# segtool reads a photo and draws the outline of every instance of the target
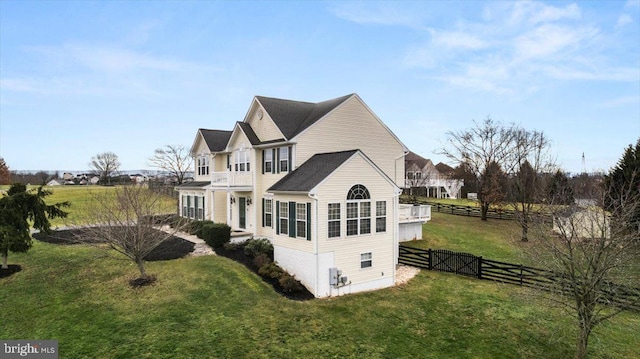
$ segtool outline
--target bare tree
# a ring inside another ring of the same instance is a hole
[[[487,220],[487,213],[495,195],[494,188],[488,187],[485,175],[490,164],[494,163],[506,173],[512,173],[516,163],[514,153],[515,140],[520,130],[516,125],[505,125],[488,118],[481,123],[475,123],[475,127],[467,130],[455,132],[448,132],[448,147],[440,149],[437,153],[442,154],[460,165],[464,164],[469,171],[475,175],[479,188],[478,199],[481,206],[481,220]]]
[[[629,306],[640,304],[640,289],[635,288],[640,282],[640,244],[637,239],[640,235],[640,231],[636,230],[630,231],[627,224],[633,220],[633,214],[640,206],[640,197],[637,190],[630,186],[623,188],[616,188],[615,192],[618,196],[612,211],[605,211],[602,206],[612,193],[608,188],[599,187],[598,193],[592,194],[592,198],[599,198],[598,206],[583,206],[576,204],[568,206],[554,203],[556,198],[552,198],[548,210],[554,217],[553,231],[546,223],[537,223],[533,231],[535,238],[528,250],[534,260],[557,274],[557,283],[549,288],[558,295],[551,294],[547,297],[562,307],[573,317],[577,317],[578,336],[576,340],[576,358],[586,358],[590,334],[596,326],[613,317]],[[564,195],[558,194],[558,199],[562,204]],[[628,297],[625,293],[632,293]]]
[[[532,216],[542,207],[538,206],[546,196],[547,182],[546,175],[554,171],[555,165],[550,152],[550,143],[543,132],[520,130],[514,138],[514,159],[517,172],[510,178],[509,195],[509,203],[516,213],[516,218],[522,229],[521,240],[528,241],[528,231]]]
[[[193,160],[188,150],[183,145],[166,145],[165,148],[160,148],[156,149],[153,157],[149,161],[149,165],[167,171],[177,178],[177,184],[183,184],[186,173],[190,170],[193,163]]]
[[[97,155],[91,158],[89,165],[92,171],[95,175],[99,176],[102,184],[110,184],[110,180],[111,176],[117,172],[121,164],[120,163],[118,157],[115,153],[111,152],[105,152]]]
[[[175,217],[161,214],[172,212],[173,206],[170,202],[164,201],[165,197],[141,186],[118,186],[113,191],[94,193],[93,202],[82,222],[96,224],[96,226],[82,228],[81,234],[76,239],[81,242],[92,243],[106,243],[108,247],[124,255],[136,263],[140,274],[140,279],[144,281],[150,281],[154,279],[147,274],[144,264],[145,257],[154,249],[181,229],[184,222],[176,223]],[[174,221],[173,226],[168,226],[170,221]]]

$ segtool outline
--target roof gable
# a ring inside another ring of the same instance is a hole
[[[341,97],[317,103],[304,102],[258,96],[256,96],[256,99],[268,114],[284,136],[288,140],[294,137],[301,132],[311,126],[324,116],[349,98],[355,94],[350,94]]]
[[[205,129],[199,129],[193,144],[191,148],[192,155],[199,140],[203,140],[211,152],[221,152],[226,148],[227,144],[231,137],[232,131],[215,130]]]

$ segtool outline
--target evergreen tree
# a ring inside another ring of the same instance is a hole
[[[0,185],[4,185],[12,183],[11,182],[11,174],[7,165],[5,161],[1,156],[0,159]]]
[[[8,269],[7,260],[8,252],[26,252],[31,248],[32,244],[30,231],[31,223],[34,228],[47,233],[51,232],[51,227],[49,219],[60,217],[63,218],[68,214],[61,208],[70,206],[68,202],[57,203],[52,205],[47,205],[43,199],[52,193],[40,187],[34,191],[28,191],[24,184],[16,183],[11,186],[6,195],[0,198],[0,254],[2,257],[2,269]]]
[[[624,197],[630,196],[640,201],[640,140],[639,138],[635,146],[629,145],[626,149],[622,157],[608,175],[605,176],[604,186],[606,193],[605,202],[605,206],[616,218],[618,210],[628,210],[620,208],[619,203],[630,203]],[[628,223],[629,230],[640,231],[640,205],[633,209],[633,215],[631,219]]]
[[[562,171],[558,170],[551,179],[548,189],[548,202],[552,204],[567,205],[574,204],[575,201],[574,192],[569,180],[568,176]]]

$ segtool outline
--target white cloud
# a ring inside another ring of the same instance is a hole
[[[487,43],[476,36],[460,31],[446,31],[430,30],[432,37],[432,42],[434,46],[452,49],[460,49],[475,50],[487,47]]]
[[[511,9],[506,10],[511,12],[508,14],[507,21],[508,24],[515,25],[526,23],[535,25],[536,24],[552,22],[564,19],[581,19],[581,9],[575,4],[570,4],[562,8],[543,4],[543,3],[531,1],[519,1],[512,3]]]
[[[599,106],[602,107],[607,108],[624,106],[629,105],[640,105],[640,96],[625,96],[613,99],[602,102]]]
[[[396,25],[414,28],[424,28],[421,24],[421,20],[417,12],[412,12],[397,6],[393,3],[379,2],[338,2],[333,4],[328,8],[334,15],[345,20],[361,24]]]
[[[627,0],[624,7],[627,9],[629,8],[640,7],[640,0]]]
[[[632,17],[627,14],[623,14],[619,16],[616,25],[617,27],[621,27],[626,25],[632,23],[633,21]]]
[[[522,59],[539,58],[546,59],[557,54],[579,49],[588,41],[598,35],[598,30],[594,28],[584,27],[577,28],[552,24],[544,24],[514,39],[515,55],[518,59]]]

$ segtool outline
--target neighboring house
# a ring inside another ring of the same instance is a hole
[[[553,223],[553,231],[568,239],[597,239],[610,237],[610,223],[609,214],[601,208],[596,206],[571,206],[563,213],[554,218]]]
[[[298,279],[318,298],[394,286],[401,227],[407,224],[424,223],[426,218],[411,217],[412,211],[404,211],[405,216],[400,220],[399,196],[404,180],[404,158],[407,148],[355,93],[319,103],[300,102],[259,96],[254,98],[243,121],[237,122],[231,131],[199,129],[191,148],[195,166],[195,181],[177,186],[182,216],[195,219],[205,219],[229,224],[233,228],[232,237],[236,240],[251,236],[267,238],[273,242],[275,261]]]
[[[50,186],[58,186],[63,185],[65,181],[64,180],[56,179],[52,179],[45,185]]]
[[[140,174],[133,174],[129,176],[131,181],[137,184],[142,184],[140,183],[148,182],[148,177],[144,175]]]
[[[63,175],[62,179],[66,181],[72,180],[74,179],[74,175],[71,173],[65,173],[67,172],[63,173]]]
[[[413,152],[409,152],[405,157],[405,183],[404,187],[410,190],[417,188],[425,188],[424,194],[428,197],[441,198],[451,198],[453,199],[460,198],[461,189],[464,184],[463,180],[451,178],[452,168],[446,165],[441,163],[435,166],[430,159],[426,159]]]

